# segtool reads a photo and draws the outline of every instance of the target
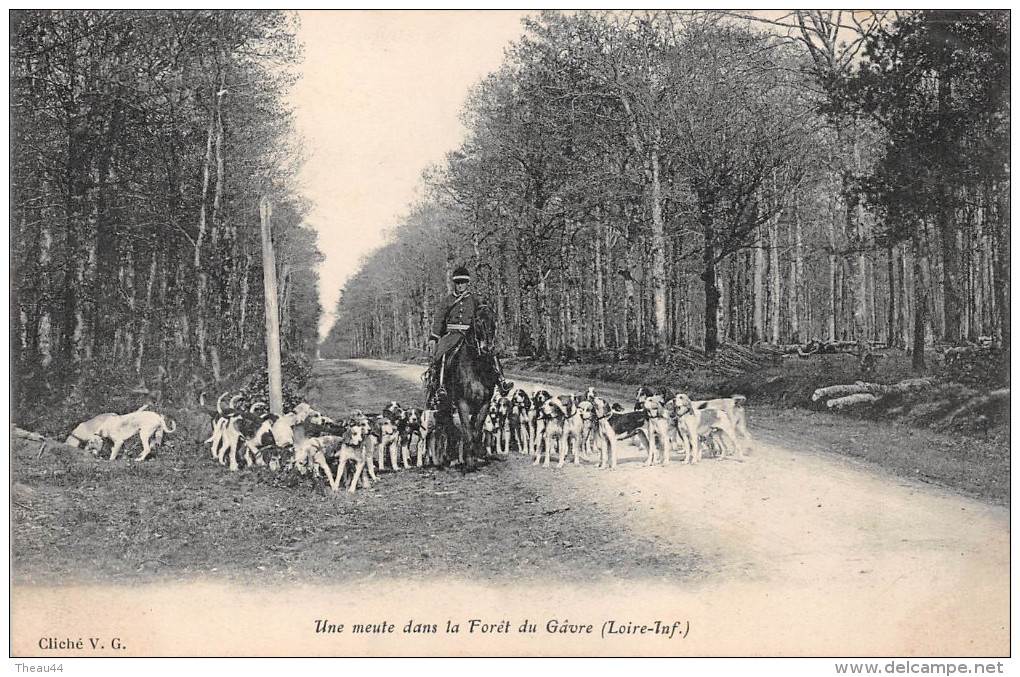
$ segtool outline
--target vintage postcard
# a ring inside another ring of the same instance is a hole
[[[847,672],[1002,672],[1010,647],[1010,15],[1008,11],[319,11],[174,9],[10,11],[11,659],[36,667],[82,657],[542,657],[827,658],[823,670]]]

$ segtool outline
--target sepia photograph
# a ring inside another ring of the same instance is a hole
[[[739,659],[790,659],[787,674],[1000,673],[1010,664],[1010,10],[212,10],[9,10],[10,412],[10,662],[20,673],[83,658],[650,657],[690,659],[690,675]]]

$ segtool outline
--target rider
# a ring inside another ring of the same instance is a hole
[[[447,396],[443,384],[445,359],[462,341],[471,328],[478,308],[485,303],[469,291],[470,274],[466,268],[462,266],[453,271],[454,292],[445,297],[437,310],[428,341],[428,346],[433,355],[429,369],[426,373],[426,390],[427,398],[430,408]],[[513,387],[513,383],[506,380],[496,353],[492,352],[493,365],[499,377],[499,387],[504,392],[508,392]]]

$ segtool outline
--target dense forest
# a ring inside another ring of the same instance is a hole
[[[263,195],[272,202],[283,342],[287,352],[314,352],[319,312],[315,267],[320,259],[314,232],[301,226],[306,209],[293,185],[300,149],[295,148],[284,96],[300,57],[291,15],[265,11],[12,11],[11,15],[10,80],[11,104],[11,349],[14,412],[129,383],[139,390],[189,397],[234,372],[265,362],[265,324],[259,208]]]
[[[549,357],[643,355],[654,359],[681,345],[713,352],[722,343],[861,341],[913,350],[915,368],[923,368],[924,348],[990,340],[1009,345],[1009,12],[999,11],[852,13],[826,10],[766,18],[714,12],[544,13],[526,22],[527,34],[506,53],[503,65],[474,89],[462,112],[469,134],[459,149],[424,175],[425,196],[345,286],[323,355],[387,355],[422,348],[437,300],[447,291],[449,270],[462,263],[475,271],[475,288],[490,300],[498,315],[503,353]]]

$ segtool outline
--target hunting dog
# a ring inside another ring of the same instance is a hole
[[[378,441],[378,458],[380,471],[385,469],[385,460],[388,452],[393,470],[400,470],[400,465],[398,457],[400,450],[400,437],[397,425],[394,419],[395,412],[384,413],[376,417],[372,424],[372,432]],[[405,458],[405,468],[410,466]]]
[[[216,458],[220,465],[225,465],[229,457],[232,471],[238,471],[237,456],[238,448],[245,438],[240,429],[242,418],[240,414],[218,419],[216,428],[210,441],[212,441],[212,456]]]
[[[596,396],[593,403],[593,413],[595,417],[595,440],[598,444],[600,453],[599,468],[615,469],[617,465],[619,442],[633,438],[637,439],[639,445],[648,447],[647,434],[648,417],[643,407],[633,411],[625,411],[620,404],[611,404],[604,398]]]
[[[510,398],[502,394],[495,403],[497,428],[496,433],[496,448],[498,453],[509,454],[511,434],[510,416],[512,405]]]
[[[618,440],[634,434],[639,430],[643,420],[633,414],[641,414],[641,412],[635,412],[625,413],[614,408],[606,399],[596,396],[591,404],[592,408],[592,416],[591,433],[594,443],[599,449],[599,469],[616,469],[618,456]]]
[[[702,459],[701,437],[712,445],[717,438],[721,449],[724,453],[727,447],[732,448],[739,460],[743,458],[743,448],[736,440],[739,434],[745,444],[749,437],[746,432],[745,421],[743,409],[744,397],[740,395],[703,401],[693,401],[685,394],[676,394],[674,401],[674,419],[677,431],[685,447],[685,463],[696,463]]]
[[[535,415],[531,399],[523,389],[516,389],[510,399],[510,409],[508,417],[508,421],[513,442],[521,454],[534,452],[533,445],[532,431]]]
[[[656,454],[656,439],[658,439],[662,449],[662,465],[669,465],[671,449],[670,429],[672,398],[667,398],[665,394],[660,393],[647,396],[640,402],[646,417],[645,426],[645,436],[647,444],[647,456],[645,465],[649,466],[653,464]]]
[[[581,425],[579,437],[581,456],[588,459],[593,458],[599,448],[598,433],[598,421],[595,411],[594,394],[591,399],[584,399],[577,403],[578,414],[581,419]]]
[[[740,457],[751,449],[752,439],[747,430],[745,405],[746,397],[735,393],[731,397],[692,402],[695,407],[702,410],[708,409],[721,411],[725,412],[732,422],[732,430],[735,438],[739,438],[741,443],[741,450]]]
[[[563,395],[556,397],[552,397],[544,402],[541,409],[540,418],[544,420],[544,437],[540,442],[545,452],[543,467],[549,467],[550,463],[551,448],[554,444],[559,448],[557,468],[562,468],[565,464],[567,456],[573,448],[573,459],[575,465],[579,465],[579,450],[581,427],[581,417],[574,396],[570,395]],[[538,464],[540,460],[540,453],[536,453],[534,465]]]
[[[433,409],[426,409],[421,412],[419,423],[419,433],[420,439],[417,450],[417,467],[422,467],[423,463],[423,456],[427,455],[432,465],[438,466],[440,461],[438,454],[437,443],[437,411]]]
[[[88,443],[91,438],[95,435],[105,421],[112,417],[119,416],[115,413],[102,413],[80,424],[73,430],[65,441],[66,444],[80,449],[82,443]],[[148,409],[149,404],[145,403],[134,412],[140,412]]]
[[[128,414],[112,416],[103,420],[90,438],[86,448],[98,455],[107,439],[113,443],[110,460],[115,460],[124,443],[128,440],[137,435],[141,441],[143,450],[136,460],[143,461],[150,455],[153,446],[160,446],[164,433],[173,433],[176,428],[176,423],[171,421],[171,427],[167,427],[166,419],[156,412],[140,410]]]
[[[421,421],[423,413],[421,409],[412,408],[403,411],[403,415],[397,424],[402,457],[405,461],[405,467],[409,467],[412,450],[417,454],[417,467],[421,467],[422,459],[420,448],[423,438],[422,426]]]
[[[543,414],[543,410],[544,404],[553,397],[548,391],[541,389],[537,389],[531,397],[533,414],[532,419],[533,424],[531,432],[532,446],[531,453],[536,454],[537,459],[545,439],[545,429],[547,421]]]
[[[493,455],[494,450],[499,451],[502,428],[502,423],[499,416],[498,407],[490,404],[482,422],[482,434],[484,450],[487,455]]]
[[[653,390],[648,386],[642,385],[638,387],[636,394],[636,400],[634,408],[635,411],[642,410],[643,408],[644,401],[655,394]]]
[[[373,432],[373,419],[359,410],[354,412],[349,422],[351,427],[358,427],[361,431],[361,443],[360,443],[366,464],[366,470],[373,481],[377,479],[374,464],[374,453],[375,447],[378,443],[378,440]]]
[[[366,465],[363,451],[359,448],[363,440],[361,426],[351,426],[343,436],[324,436],[307,438],[295,446],[295,465],[301,474],[306,474],[310,469],[315,477],[320,469],[325,473],[333,492],[338,491],[342,478],[346,473],[348,464],[353,462],[355,467],[348,485],[348,492],[354,492],[362,479],[364,486],[369,486],[367,478],[362,476]],[[335,475],[329,464],[328,460],[337,460],[337,467]]]

